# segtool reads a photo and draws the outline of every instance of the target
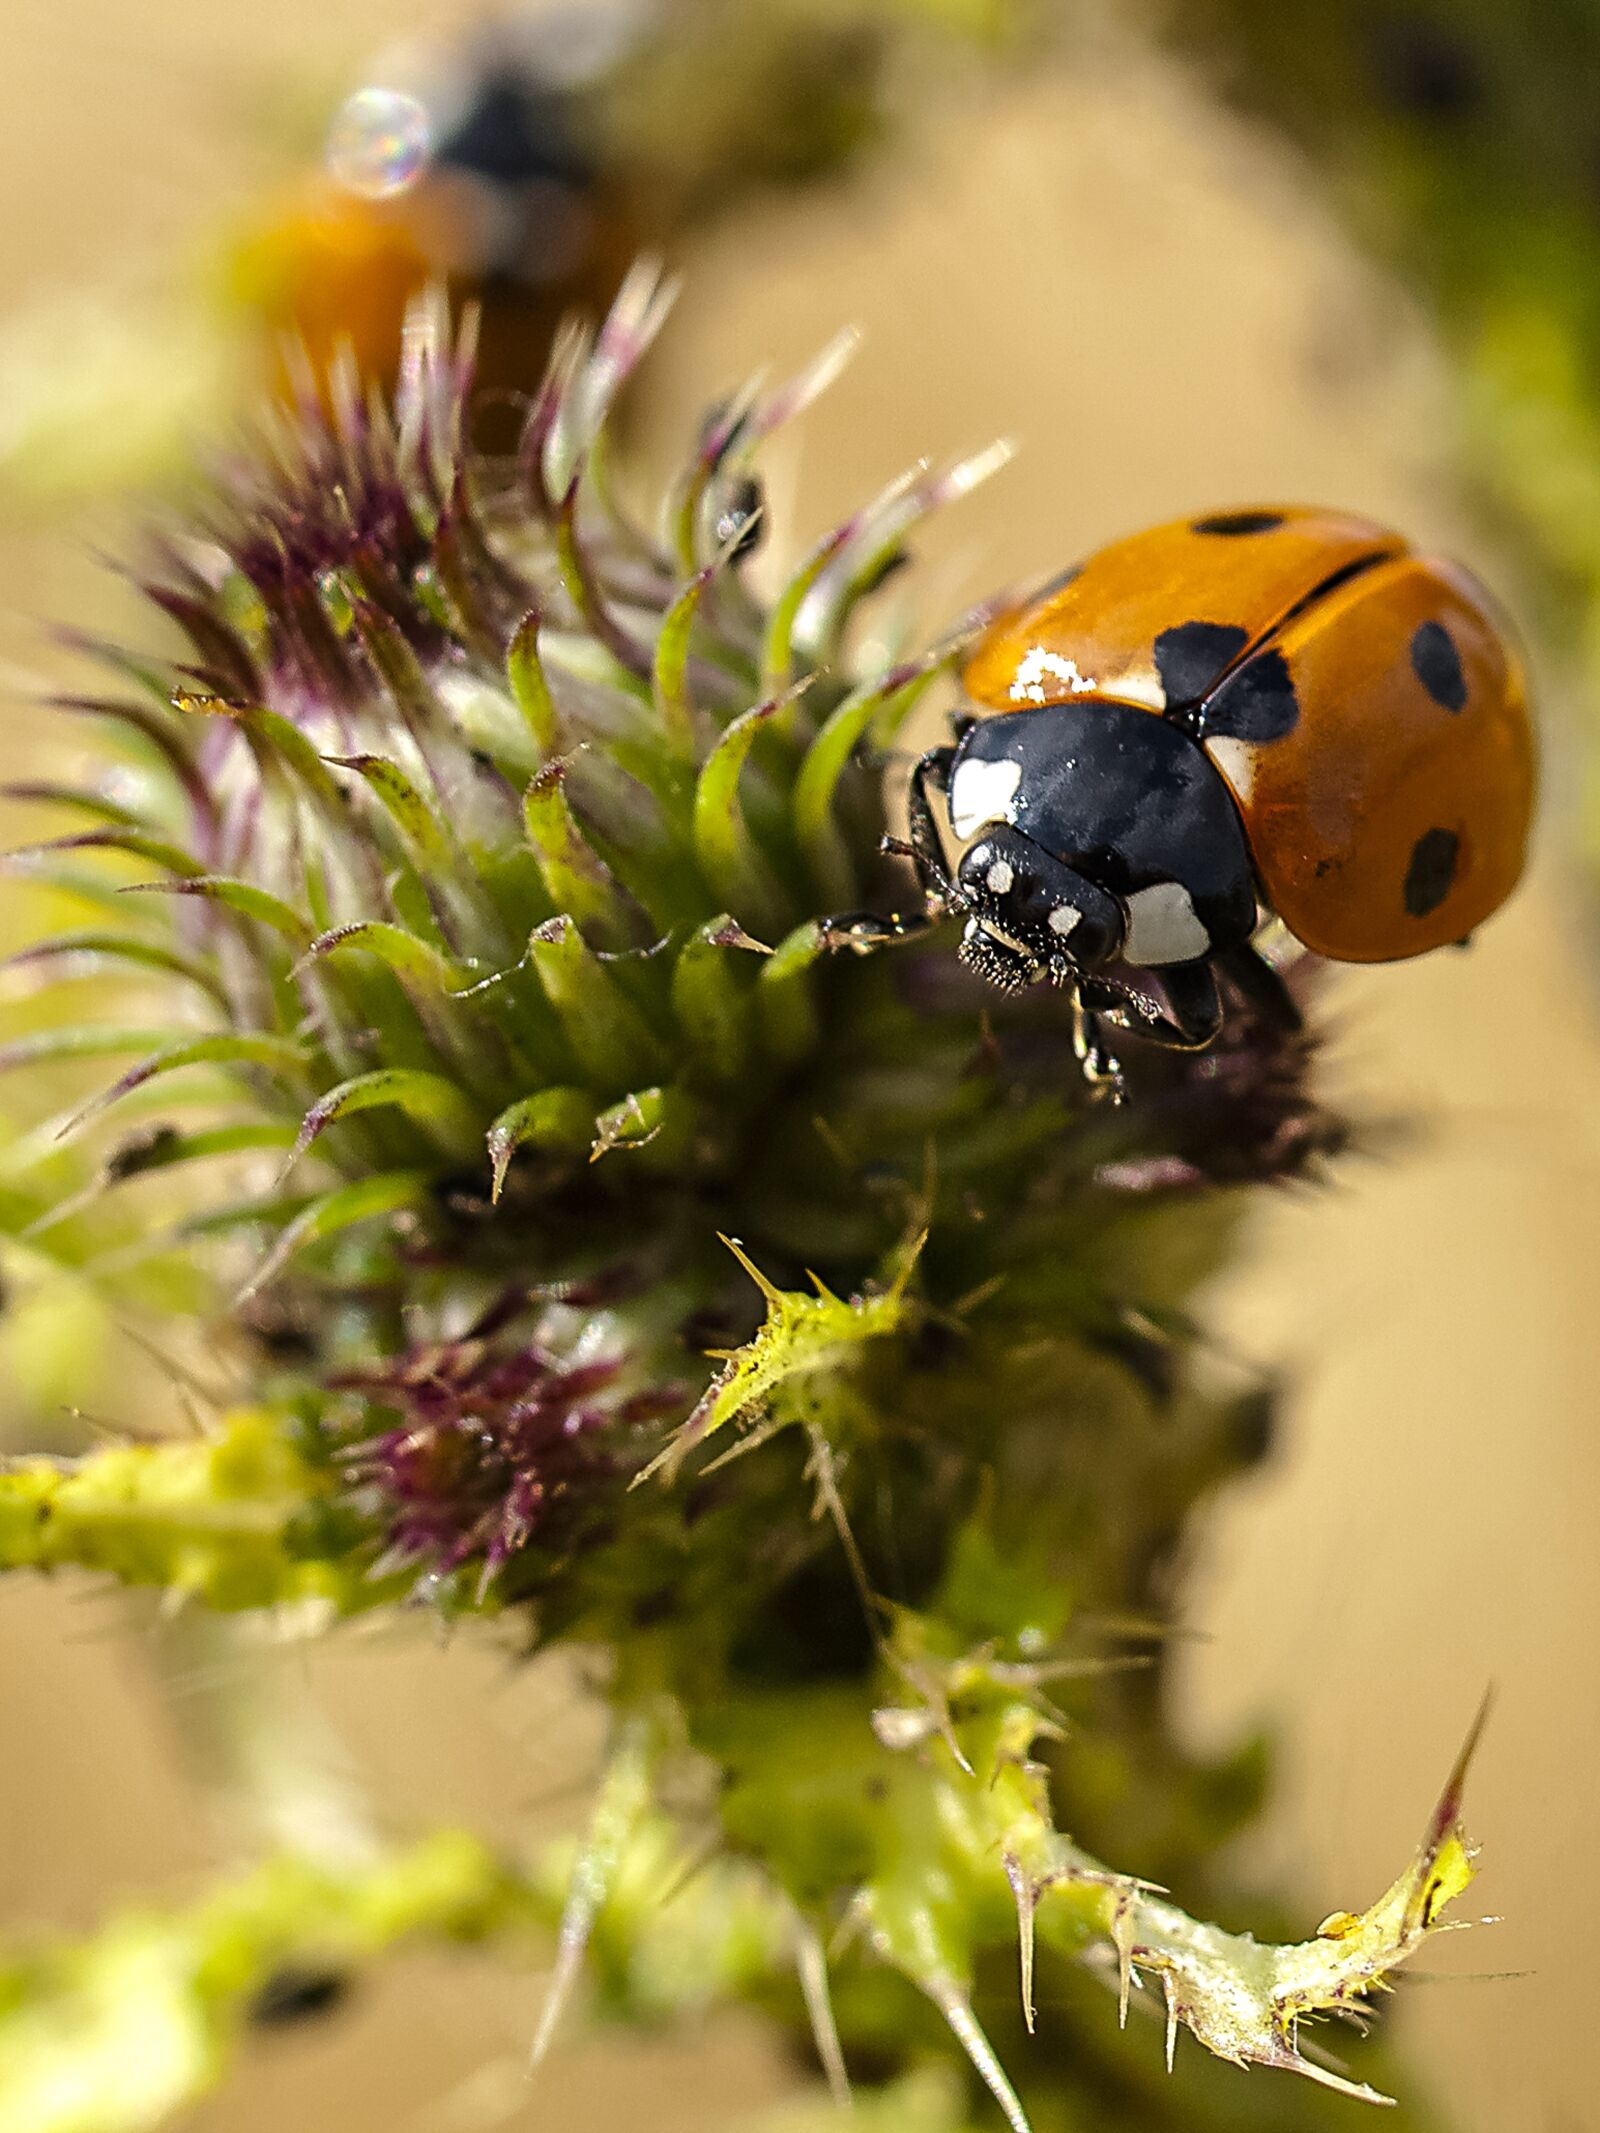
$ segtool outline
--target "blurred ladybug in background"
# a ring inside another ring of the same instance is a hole
[[[1339,962],[1394,962],[1465,938],[1509,896],[1523,868],[1533,800],[1534,743],[1520,663],[1479,587],[1455,565],[1413,554],[1397,534],[1360,518],[1316,508],[1242,508],[1157,527],[1112,544],[991,623],[968,658],[956,742],[924,755],[911,778],[909,846],[926,903],[919,916],[835,920],[833,938],[863,948],[960,916],[962,960],[996,986],[1012,991],[1046,978],[1073,988],[1080,1056],[1090,1080],[1121,1091],[1108,1031],[1121,1029],[1157,1045],[1198,1051],[1222,1028],[1225,987],[1284,1029],[1296,1026],[1297,1009],[1251,937],[1271,914],[1310,951]]]
[[[556,332],[573,310],[603,316],[640,248],[657,248],[763,185],[805,184],[843,166],[879,129],[885,35],[871,22],[833,21],[810,0],[590,0],[490,19],[455,42],[397,52],[375,62],[329,128],[322,166],[234,252],[233,292],[276,338],[301,344],[318,378],[346,342],[362,376],[392,382],[408,300],[432,282],[481,307],[476,379],[490,391],[488,444],[510,440],[509,413],[495,414],[494,393],[526,393],[540,375]]]
[[[459,49],[398,56],[344,102],[329,131],[324,166],[235,258],[238,289],[271,327],[301,343],[320,377],[341,343],[349,342],[361,374],[388,382],[396,369],[406,305],[430,281],[483,305],[479,375],[488,385],[526,385],[537,376],[555,329],[573,305],[600,312],[612,299],[641,237],[620,176],[608,168],[593,99],[628,48],[639,11],[618,6],[567,10],[486,26]]]

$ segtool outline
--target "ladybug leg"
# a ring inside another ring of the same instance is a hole
[[[1303,1016],[1282,977],[1248,941],[1218,952],[1216,964],[1246,1006],[1266,1027],[1288,1037],[1298,1033],[1303,1027]]]
[[[942,922],[951,908],[964,901],[950,878],[929,787],[942,798],[946,796],[955,748],[947,746],[927,752],[918,762],[911,777],[908,802],[910,841],[884,839],[884,849],[911,858],[924,899],[923,910],[912,913],[848,913],[834,916],[822,921],[824,943],[831,948],[846,947],[864,954],[876,947],[921,936]]]
[[[1111,981],[1099,980],[1084,988],[1090,994],[1087,1004],[1101,1017],[1149,1042],[1167,1049],[1195,1051],[1204,1049],[1216,1038],[1223,1021],[1223,1004],[1211,961],[1202,959],[1163,967],[1160,974],[1169,1007],[1166,1013],[1149,997]]]
[[[961,900],[951,880],[930,794],[930,786],[946,806],[955,748],[946,746],[924,753],[913,770],[908,791],[908,821],[911,855],[924,895],[930,905],[936,903],[943,912]]]
[[[1198,1050],[1210,1045],[1220,1031],[1223,1019],[1223,1005],[1215,971],[1210,960],[1204,960],[1167,967],[1162,974],[1172,1014],[1168,1026],[1173,1034],[1162,1040],[1175,1048]]]
[[[1087,986],[1080,984],[1072,990],[1072,1023],[1074,1051],[1085,1083],[1092,1098],[1119,1105],[1126,1099],[1125,1077],[1120,1062],[1107,1044],[1103,1024],[1086,999]]]
[[[866,912],[835,914],[821,921],[823,945],[829,949],[848,949],[864,955],[876,948],[921,937],[940,923],[944,914],[925,910],[920,913],[899,913],[881,914]]]

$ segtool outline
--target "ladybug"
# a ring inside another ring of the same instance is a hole
[[[1268,915],[1322,958],[1387,963],[1464,940],[1507,899],[1522,870],[1533,802],[1534,741],[1520,659],[1478,585],[1456,565],[1414,553],[1401,536],[1371,521],[1325,508],[1239,508],[1172,522],[1112,543],[992,621],[967,657],[955,742],[924,754],[911,777],[909,845],[925,902],[916,916],[835,920],[832,938],[863,949],[960,916],[962,961],[1005,991],[1048,979],[1073,989],[1079,1055],[1090,1078],[1121,1090],[1107,1027],[1171,1048],[1203,1050],[1222,1028],[1225,985],[1282,1028],[1298,1023],[1293,1001],[1252,940]]]
[[[622,283],[646,230],[639,207],[603,138],[600,105],[609,79],[640,42],[634,10],[620,5],[508,18],[461,42],[423,55],[412,91],[369,82],[347,99],[332,123],[325,168],[309,176],[234,252],[233,286],[269,327],[302,343],[317,377],[325,376],[346,342],[363,377],[392,380],[401,358],[403,324],[411,299],[434,282],[480,307],[477,384],[510,395],[540,370],[558,329],[574,306],[605,312]],[[490,448],[511,448],[516,436],[515,414],[491,400],[481,414]],[[280,382],[291,393],[295,379],[285,367]]]

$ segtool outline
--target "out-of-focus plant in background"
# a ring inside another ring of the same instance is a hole
[[[0,334],[0,491],[12,510],[47,507],[88,491],[180,480],[197,436],[215,432],[268,385],[292,391],[291,368],[321,372],[346,343],[364,375],[392,384],[407,303],[428,285],[480,306],[478,423],[510,422],[499,397],[528,390],[569,307],[606,308],[636,252],[672,246],[755,197],[843,180],[866,156],[887,151],[918,83],[1014,50],[1024,17],[1015,0],[775,0],[752,9],[735,0],[567,0],[561,5],[497,11],[436,36],[397,40],[340,80],[311,52],[304,73],[258,101],[252,150],[264,173],[257,195],[208,226],[200,217],[188,262],[149,261],[140,280],[60,290],[23,310]]]

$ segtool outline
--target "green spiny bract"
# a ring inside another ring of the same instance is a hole
[[[1308,1090],[1306,1045],[1263,1032],[1239,1005],[1210,1053],[1138,1060],[1124,1108],[1089,1102],[1060,994],[987,995],[942,938],[864,956],[832,952],[829,914],[910,893],[881,852],[895,736],[952,661],[962,630],[858,672],[852,621],[926,513],[990,463],[899,481],[762,593],[760,446],[837,368],[837,350],[790,386],[717,404],[651,533],[615,502],[607,420],[665,305],[641,273],[599,333],[566,336],[508,460],[468,445],[469,355],[433,311],[418,316],[393,412],[337,377],[220,482],[204,528],[166,536],[147,589],[186,640],[169,663],[111,655],[134,692],[85,700],[127,744],[122,768],[79,798],[93,825],[28,860],[34,868],[119,853],[159,878],[96,890],[117,916],[27,952],[34,967],[134,969],[141,1025],[24,1038],[15,1060],[127,1051],[136,1062],[72,1121],[112,1140],[94,1179],[61,1210],[92,1226],[94,1195],[201,1177],[181,1234],[223,1298],[209,1320],[261,1398],[200,1444],[123,1446],[65,1470],[34,1460],[0,1474],[0,1563],[90,1567],[230,1609],[308,1600],[348,1613],[423,1592],[459,1612],[528,1606],[533,1633],[605,1651],[619,1742],[563,1924],[563,1977],[591,1937],[605,1977],[665,1814],[754,1878],[769,1964],[706,1962],[788,2018],[791,1955],[826,2059],[884,2078],[953,2043],[1021,2123],[971,2010],[1037,1935],[1043,1967],[1098,1946],[1125,1980],[1159,1978],[1175,2018],[1227,2055],[1310,2071],[1294,2035],[1301,2014],[1353,2008],[1417,1942],[1466,1872],[1452,1813],[1389,1912],[1332,1950],[1254,1956],[1149,1895],[1150,1880],[1210,1901],[1216,1848],[1255,1806],[1258,1756],[1200,1765],[1174,1745],[1163,1701],[1177,1567],[1197,1504],[1267,1445],[1266,1395],[1206,1381],[1185,1300],[1216,1261],[1241,1185],[1303,1172],[1342,1137]],[[1156,2105],[1145,2046],[1050,1968],[1049,2049],[1013,2038],[1013,2072],[1045,2123],[1243,2123],[1236,2089],[1195,2073]],[[839,1928],[856,1935],[830,2018],[821,1946]],[[1309,2086],[1272,2121],[1320,2122]]]

